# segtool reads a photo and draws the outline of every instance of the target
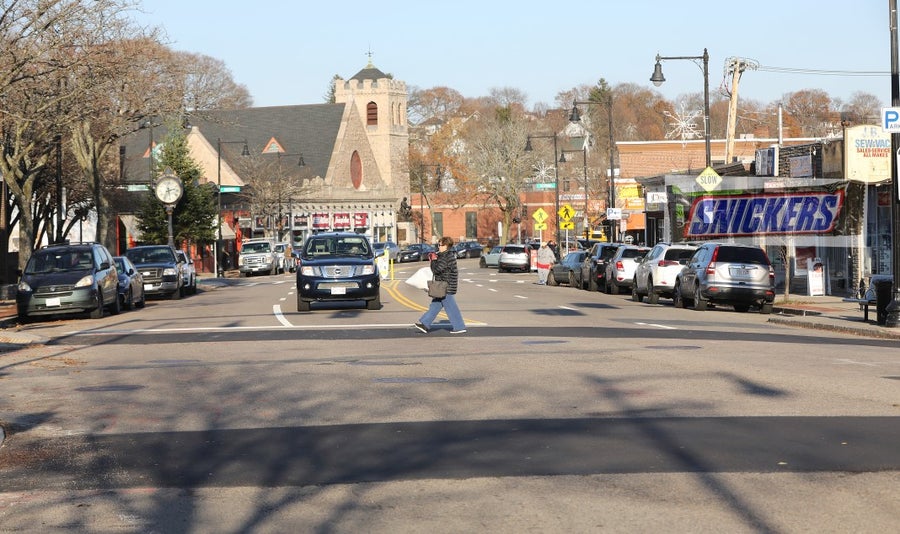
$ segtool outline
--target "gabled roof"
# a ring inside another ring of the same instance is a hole
[[[361,80],[377,80],[386,78],[390,77],[375,67],[370,61],[367,66],[354,75],[349,79]]]

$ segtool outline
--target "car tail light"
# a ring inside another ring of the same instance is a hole
[[[624,271],[624,265],[622,261],[617,261],[616,264],[616,270],[622,271],[623,269]]]
[[[663,267],[674,266],[679,265],[679,262],[671,260],[660,260],[658,264],[659,267]]]
[[[713,261],[707,265],[706,270],[706,274],[709,275],[714,275],[715,273],[716,267],[716,263]]]
[[[775,272],[772,266],[770,264],[769,269],[769,277],[770,281],[774,283],[775,276]]]

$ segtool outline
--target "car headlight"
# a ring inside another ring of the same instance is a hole
[[[309,266],[302,266],[300,270],[301,275],[308,276],[313,276],[315,275],[314,268],[315,267]]]
[[[26,292],[30,292],[33,290],[32,289],[29,284],[23,280],[22,280],[18,283],[17,288],[18,291]]]
[[[371,275],[375,273],[375,265],[373,264],[368,264],[362,267],[362,269],[361,274],[366,275]]]
[[[177,272],[175,268],[165,268],[163,271],[163,276],[173,276],[177,275]]]
[[[94,280],[92,275],[87,275],[80,279],[75,285],[75,287],[89,287],[93,285]]]

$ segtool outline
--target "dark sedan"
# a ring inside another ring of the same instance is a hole
[[[115,263],[118,274],[118,293],[122,307],[126,309],[139,308],[144,308],[146,301],[146,297],[144,293],[143,278],[141,274],[126,256],[115,256],[113,259]]]
[[[587,251],[580,250],[570,252],[563,258],[561,262],[554,264],[549,274],[548,280],[548,284],[555,286],[563,283],[573,287],[580,288],[582,284],[581,279],[581,265],[587,255]]]
[[[431,245],[423,243],[415,243],[409,245],[399,252],[397,262],[409,262],[424,261],[428,260],[428,254],[432,252],[436,252],[436,249]]]

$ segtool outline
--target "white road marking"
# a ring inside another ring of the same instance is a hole
[[[847,359],[838,359],[836,360],[839,364],[852,365],[858,365],[874,367],[879,367],[878,364],[863,362]]]
[[[287,327],[292,327],[293,325],[286,319],[282,313],[280,305],[273,305],[273,312],[277,320],[283,325]]]
[[[515,298],[523,299],[527,299],[529,297],[525,296],[519,295],[514,295]]]
[[[576,308],[560,305],[559,308],[562,309],[573,311],[578,311]]]
[[[643,326],[650,326],[659,328],[664,329],[674,330],[678,328],[670,326],[665,325],[650,323],[636,322],[635,324]]]

